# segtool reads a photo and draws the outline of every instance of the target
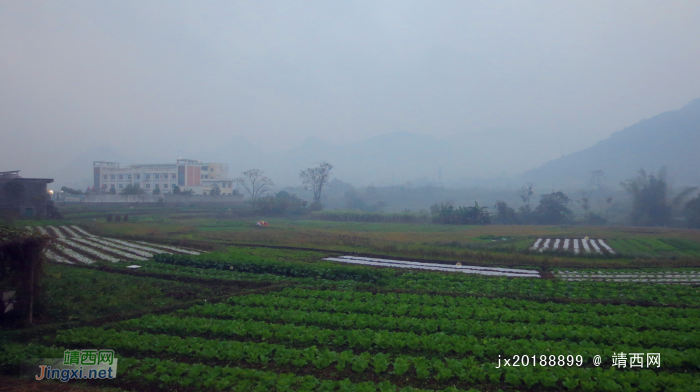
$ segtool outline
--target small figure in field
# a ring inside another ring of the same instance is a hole
[[[263,227],[268,227],[268,223],[265,221],[259,221],[255,224],[258,226]]]

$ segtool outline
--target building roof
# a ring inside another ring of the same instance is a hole
[[[170,167],[177,167],[177,165],[175,164],[169,163],[166,163],[162,164],[131,164],[128,166],[132,168],[137,167],[161,167],[165,166]]]
[[[48,184],[54,181],[53,179],[41,178],[24,178],[18,175],[19,169],[15,171],[10,171],[0,172],[0,182],[4,182],[12,180],[27,181],[46,181]]]

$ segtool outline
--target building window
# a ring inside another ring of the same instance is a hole
[[[118,175],[118,179],[123,180],[124,179],[124,175]]]
[[[163,185],[164,188],[168,188],[168,184],[167,183]]]
[[[176,178],[176,174],[171,174],[171,178],[174,179]]]
[[[119,183],[121,184],[118,184],[118,188],[123,188],[123,184]]]
[[[150,190],[150,184],[146,184],[146,188],[149,188]]]
[[[145,179],[150,179],[150,174],[145,174]]]
[[[127,179],[131,180],[132,179],[132,175],[130,174],[128,174],[127,177]]]
[[[113,190],[115,188],[115,184],[111,184],[110,188],[111,187]]]
[[[111,179],[115,179],[115,175],[111,175],[110,178]]]
[[[155,174],[154,177],[154,179],[159,179],[159,174]]]
[[[136,179],[140,179],[140,174],[136,174],[135,177],[136,175]]]
[[[108,179],[108,175],[104,174],[106,175],[103,175],[103,179],[106,179],[104,180]]]

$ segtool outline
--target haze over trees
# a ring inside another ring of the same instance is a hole
[[[562,192],[553,192],[553,193],[542,195],[538,206],[533,212],[536,222],[540,224],[564,224],[573,222],[573,213],[568,207],[568,205],[571,201],[567,195]]]
[[[656,175],[648,174],[645,170],[640,169],[637,176],[620,183],[629,192],[634,200],[630,217],[633,224],[639,226],[665,226],[671,223],[673,216],[677,214],[679,210],[683,210],[689,217],[689,225],[693,225],[694,221],[690,218],[693,214],[693,202],[688,202],[683,209],[683,203],[698,187],[686,187],[671,199],[669,194],[668,177],[666,167],[662,167]]]
[[[497,201],[495,205],[496,213],[494,219],[494,223],[505,224],[541,224],[545,225],[562,224],[569,224],[574,222],[573,213],[569,207],[571,200],[567,195],[560,191],[542,195],[541,194],[539,203],[535,209],[531,211],[528,203],[524,205],[517,212],[504,201]],[[520,190],[519,195],[523,201],[529,201],[529,197],[533,194],[532,184],[528,185]],[[525,194],[521,190],[526,189]],[[522,195],[526,195],[525,199]]]
[[[621,183],[621,184],[633,197],[633,207],[631,215],[632,224],[640,226],[656,226],[668,224],[671,214],[671,210],[667,200],[668,189],[666,180],[667,172],[665,168],[661,168],[657,175],[647,175],[646,171],[641,169],[637,176]]]
[[[308,204],[306,200],[299,198],[296,194],[292,194],[286,191],[280,191],[273,195],[262,196],[255,202],[254,207],[257,212],[273,215],[300,215],[304,213]]]

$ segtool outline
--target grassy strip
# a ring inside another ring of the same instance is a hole
[[[427,223],[431,222],[432,218],[429,214],[407,213],[390,213],[368,212],[346,211],[332,210],[334,211],[316,211],[312,213],[313,219],[329,221],[352,222],[396,223]]]

